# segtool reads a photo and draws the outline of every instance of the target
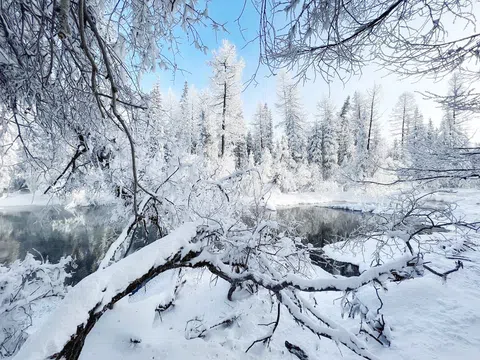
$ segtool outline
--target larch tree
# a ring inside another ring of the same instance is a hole
[[[332,178],[335,173],[338,158],[337,131],[336,120],[333,107],[329,99],[325,98],[317,104],[317,116],[319,117],[321,133],[321,143],[322,165],[322,171],[324,180],[328,180]]]
[[[256,111],[254,116],[253,125],[254,131],[252,137],[254,153],[255,162],[260,163],[264,152],[267,150],[272,151],[273,141],[273,131],[272,116],[271,112],[266,103],[258,103]]]
[[[218,127],[216,126],[215,119],[214,115],[209,106],[210,94],[206,91],[202,91],[199,97],[201,106],[200,110],[199,119],[200,134],[199,143],[202,149],[203,156],[211,162],[215,162],[218,157]],[[198,150],[197,153],[201,153]]]
[[[185,80],[184,85],[180,99],[179,105],[180,107],[177,113],[178,118],[176,120],[178,134],[177,135],[177,139],[179,142],[181,149],[187,154],[189,153],[192,146],[192,137],[191,124],[193,115],[191,103],[191,93],[188,82]]]
[[[415,106],[408,136],[407,141],[407,146],[408,152],[412,166],[418,168],[423,166],[422,162],[424,158],[424,154],[429,151],[425,148],[429,145],[427,138],[427,131],[424,122],[423,116],[419,110],[418,106]]]
[[[356,163],[360,163],[364,162],[366,157],[367,135],[367,116],[366,101],[364,97],[360,92],[356,91],[353,96],[351,116],[351,127],[353,135],[354,158]]]
[[[337,136],[338,150],[338,158],[337,162],[339,166],[340,166],[351,158],[351,154],[353,142],[353,138],[352,129],[350,125],[350,110],[351,112],[350,96],[348,96],[344,102],[340,111],[339,115],[338,132]]]
[[[298,162],[304,158],[305,146],[305,116],[296,84],[286,72],[283,71],[279,74],[277,88],[277,101],[276,106],[279,112],[281,118],[280,125],[283,127],[291,153],[293,159]]]
[[[469,91],[460,73],[455,71],[448,83],[448,89],[447,96],[449,100],[449,104],[444,104],[443,109],[444,114],[441,123],[441,136],[444,144],[449,147],[453,148],[465,146],[468,141],[465,131],[470,113],[470,111],[465,110],[463,106],[463,100]]]
[[[321,119],[317,115],[312,126],[310,135],[308,139],[307,152],[307,156],[309,163],[320,168],[322,167],[322,151],[323,135]]]
[[[375,124],[378,120],[379,116],[379,112],[380,90],[381,90],[380,85],[374,84],[372,88],[368,92],[368,125],[367,140],[366,149],[368,153],[372,146],[373,138],[375,131]]]
[[[220,157],[224,157],[228,151],[232,151],[237,146],[239,142],[245,142],[245,126],[243,117],[241,96],[242,86],[241,79],[244,66],[243,60],[237,58],[236,47],[225,39],[221,47],[217,50],[213,52],[213,58],[209,63],[212,70],[211,83],[212,105],[219,121],[220,135],[219,153]]]
[[[391,119],[391,123],[392,135],[397,138],[399,138],[400,147],[404,149],[407,145],[407,142],[414,119],[415,111],[417,107],[414,95],[409,92],[405,92],[400,95],[394,108]]]

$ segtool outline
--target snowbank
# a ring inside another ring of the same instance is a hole
[[[267,201],[267,207],[272,210],[281,207],[291,207],[305,205],[311,205],[342,209],[358,211],[372,211],[378,208],[382,204],[385,199],[385,192],[372,192],[366,193],[360,190],[351,189],[345,192],[338,188],[327,192],[288,193],[272,192]]]

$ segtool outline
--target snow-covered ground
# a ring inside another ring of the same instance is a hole
[[[228,287],[224,281],[212,282],[209,274],[204,274],[200,271],[191,271],[187,277],[187,283],[181,291],[174,308],[159,316],[155,312],[156,306],[163,301],[166,280],[172,275],[166,274],[154,284],[150,284],[141,296],[123,300],[101,319],[88,338],[80,360],[103,359],[144,360],[149,359],[289,359],[297,359],[285,350],[284,341],[301,345],[311,359],[360,359],[357,355],[327,339],[318,339],[306,329],[300,329],[283,308],[279,326],[268,348],[261,344],[254,345],[249,352],[245,352],[252,342],[268,332],[268,327],[259,325],[274,322],[277,308],[271,304],[265,292],[230,303],[226,298]],[[454,360],[478,360],[480,348],[480,315],[478,311],[478,300],[480,293],[480,257],[478,253],[471,253],[472,262],[466,262],[463,270],[452,275],[446,284],[432,274],[398,284],[390,284],[388,293],[382,294],[386,321],[393,327],[393,342],[390,348],[383,347],[374,341],[368,341],[369,349],[381,359],[398,360],[425,359]],[[352,331],[358,330],[358,320],[342,320],[340,316],[339,301],[335,301],[341,294],[316,295],[319,311],[334,318]],[[207,328],[233,316],[238,316],[238,321],[228,328],[221,327],[206,332],[205,338],[188,339],[190,327]],[[450,267],[452,261],[435,262],[437,266]],[[135,344],[134,340],[142,341]]]
[[[277,312],[265,290],[251,296],[241,297],[231,302],[227,300],[228,283],[211,276],[207,271],[191,270],[185,274],[186,283],[180,291],[174,307],[159,315],[154,309],[172,292],[171,283],[172,271],[166,273],[149,283],[134,295],[121,300],[99,320],[88,337],[81,355],[81,360],[110,359],[136,360],[159,359],[181,360],[186,359],[298,359],[285,349],[285,341],[300,345],[311,359],[359,359],[359,357],[344,347],[324,338],[320,339],[294,323],[284,307],[281,311],[280,324],[268,347],[259,342],[246,352],[251,343],[269,332],[269,326],[263,325],[275,321]],[[383,304],[382,311],[388,324],[392,327],[392,345],[385,348],[372,339],[366,340],[370,351],[382,359],[399,359],[476,360],[480,358],[480,316],[478,309],[480,294],[480,250],[463,252],[464,268],[450,275],[446,282],[429,272],[422,277],[397,283],[389,283],[387,292],[381,293]],[[344,207],[352,209],[378,209],[385,200],[380,197],[366,197],[359,193],[349,192],[342,194],[275,194],[268,200],[271,206],[291,206],[303,204]],[[479,220],[480,191],[461,189],[454,192],[435,195],[435,201],[456,201],[459,205],[455,212],[469,220]],[[329,316],[354,333],[358,330],[359,319],[342,319],[339,300],[341,293],[322,293],[315,296],[320,312]],[[439,253],[427,255],[432,267],[444,271],[454,267],[454,261]],[[359,292],[365,303],[379,306],[378,301],[370,285]],[[340,254],[331,250],[330,255],[349,261],[362,262],[362,258],[348,253]],[[215,325],[232,316],[238,319],[228,327]],[[205,329],[203,338],[192,338],[193,334]],[[318,277],[332,277],[318,269]],[[50,319],[47,323],[55,327],[56,319]],[[48,339],[48,332],[36,339]],[[477,241],[478,235],[472,232],[472,240]],[[25,360],[17,356],[16,360]]]
[[[367,211],[371,211],[376,210],[388,201],[387,196],[395,192],[393,188],[386,187],[382,188],[376,187],[364,188],[363,186],[358,188],[351,188],[345,191],[337,186],[336,187],[326,188],[325,191],[319,192],[288,193],[274,192],[267,198],[267,206],[272,209],[305,205],[311,205],[320,206],[350,210]]]

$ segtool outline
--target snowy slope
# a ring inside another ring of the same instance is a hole
[[[224,281],[213,282],[209,274],[191,270],[186,278],[188,282],[181,291],[174,308],[159,316],[155,312],[156,306],[163,301],[162,293],[171,274],[166,274],[154,284],[149,284],[142,294],[123,300],[101,319],[87,339],[81,360],[104,359],[144,360],[149,359],[295,359],[284,347],[285,340],[299,345],[309,354],[311,359],[359,359],[356,355],[326,339],[319,340],[307,330],[297,327],[283,307],[279,327],[269,348],[257,343],[248,353],[244,353],[253,341],[268,332],[268,328],[259,324],[273,322],[276,316],[276,307],[272,306],[265,292],[232,302],[225,299],[228,287]],[[437,359],[441,360],[454,359],[477,360],[480,347],[480,316],[477,310],[480,291],[480,255],[471,252],[472,262],[465,263],[465,269],[452,275],[445,284],[431,273],[424,277],[399,284],[390,284],[388,293],[382,294],[386,319],[393,329],[393,345],[389,348],[382,347],[374,341],[368,342],[371,351],[381,359]],[[357,320],[341,320],[337,294],[316,295],[319,310],[338,320],[342,324],[354,332],[358,327]],[[196,319],[195,326],[209,327],[233,315],[240,317],[230,328],[223,328],[207,331],[205,338],[186,339],[186,330],[189,320]],[[372,292],[365,291],[364,300],[373,303],[377,301]],[[452,261],[434,262],[448,268]],[[131,340],[140,340],[135,345]]]

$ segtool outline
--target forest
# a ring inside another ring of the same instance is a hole
[[[476,1],[340,0],[238,0],[239,10],[222,9],[222,1],[178,0],[0,0],[0,358],[20,360],[67,359],[358,359],[477,359],[480,342],[480,319],[476,310],[480,280],[479,229],[480,145],[477,134],[480,93],[474,88],[479,79],[480,35],[477,31]],[[362,77],[362,70],[372,64],[403,80],[414,79],[419,83],[391,98],[385,98],[385,89],[374,79]],[[181,92],[162,77],[144,84],[158,73],[183,74]],[[251,101],[256,85],[268,80],[270,94]],[[180,63],[209,71],[189,79]],[[436,93],[422,86],[427,79],[443,82]],[[328,91],[336,80],[344,84],[342,93]],[[347,86],[353,77],[360,79],[360,87]],[[310,82],[317,92],[305,96]]]

